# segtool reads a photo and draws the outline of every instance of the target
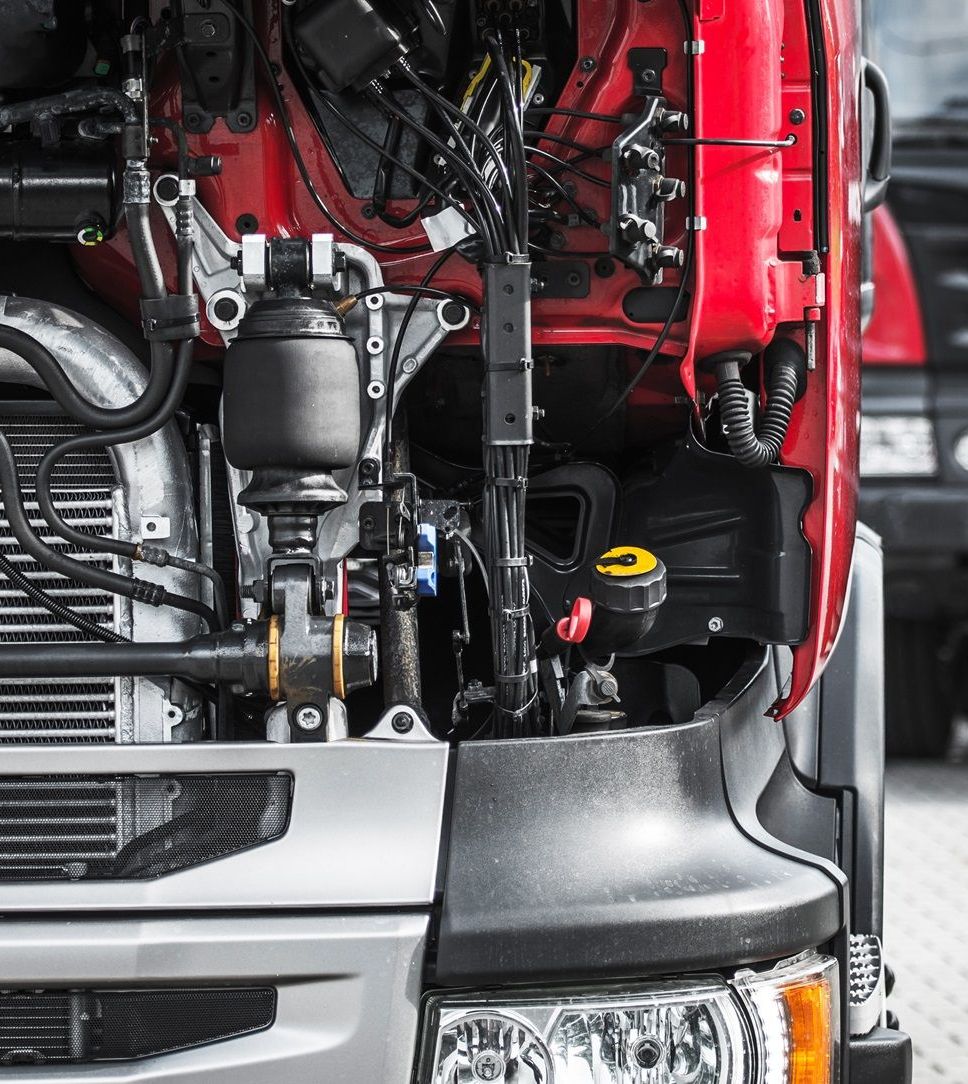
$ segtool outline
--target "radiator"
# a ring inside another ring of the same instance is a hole
[[[116,741],[118,708],[115,682],[111,679],[52,679],[45,681],[31,678],[0,681],[0,744],[68,742],[99,743]],[[34,477],[39,460],[55,443],[84,431],[77,423],[55,415],[17,413],[0,417],[0,427],[10,442],[16,458],[28,514],[35,529],[49,545],[84,562],[107,569],[112,568],[111,556],[79,551],[51,534],[34,499]],[[111,534],[113,521],[112,490],[116,483],[111,461],[103,448],[64,458],[52,475],[54,504],[67,522],[88,534]],[[88,618],[112,628],[116,627],[114,597],[46,570],[21,551],[4,516],[0,520],[0,551],[37,585]],[[32,641],[63,642],[87,640],[87,636],[33,603],[0,574],[0,644]]]

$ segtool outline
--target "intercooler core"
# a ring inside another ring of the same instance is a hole
[[[104,743],[119,740],[118,723],[121,697],[131,698],[130,684],[102,678],[52,679],[21,678],[0,681],[0,744],[65,742]],[[0,414],[0,427],[7,435],[16,457],[28,513],[35,530],[54,548],[93,565],[110,569],[112,558],[104,554],[82,553],[53,534],[42,519],[35,497],[34,480],[40,459],[54,444],[83,432],[82,427],[60,415],[37,413],[43,406],[31,404],[28,412]],[[109,455],[102,448],[64,458],[54,472],[52,489],[57,510],[75,528],[89,534],[111,534],[113,528],[112,491],[117,483]],[[18,547],[5,516],[0,521],[0,552],[36,585],[83,616],[116,630],[120,619],[113,597],[102,590],[79,584],[41,566]],[[25,596],[0,574],[0,644],[30,642],[77,642],[89,638]]]

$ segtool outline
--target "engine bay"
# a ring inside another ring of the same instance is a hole
[[[590,733],[687,722],[735,676],[755,643],[792,649],[793,680],[772,711],[781,717],[805,697],[830,652],[843,605],[850,559],[856,390],[838,345],[856,329],[848,231],[854,194],[826,184],[824,102],[815,82],[821,50],[803,2],[770,0],[766,55],[731,80],[716,53],[758,15],[689,0],[179,0],[173,3],[100,0],[85,6],[46,1],[11,16],[0,46],[0,431],[5,627],[0,630],[0,741],[328,741],[367,736],[467,741]],[[832,320],[825,300],[845,299]]]

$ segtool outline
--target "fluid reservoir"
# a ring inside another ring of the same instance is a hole
[[[225,356],[223,402],[224,447],[227,460],[236,468],[250,470],[289,470],[301,474],[332,472],[355,464],[360,438],[360,377],[356,351],[330,301],[285,297],[260,300],[250,308]]]
[[[645,635],[653,625],[667,594],[667,574],[664,564],[650,551],[632,545],[622,545],[609,550],[597,559],[591,573],[589,594],[594,607],[592,622],[582,646],[592,655],[621,651]]]

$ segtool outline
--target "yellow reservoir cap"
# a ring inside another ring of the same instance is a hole
[[[595,567],[598,572],[604,575],[619,577],[625,577],[642,575],[656,570],[658,566],[658,560],[651,552],[639,547],[629,546],[618,546],[611,549],[599,557]]]

